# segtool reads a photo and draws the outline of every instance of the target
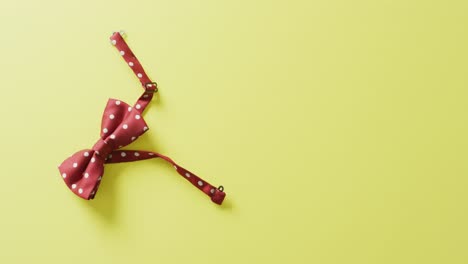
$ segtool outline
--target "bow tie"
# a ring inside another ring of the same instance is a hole
[[[195,186],[210,197],[213,202],[221,204],[225,198],[225,194],[222,186],[217,188],[177,164],[171,159],[159,153],[148,151],[120,150],[119,149],[131,143],[148,130],[148,126],[141,115],[157,90],[157,84],[151,81],[144,71],[141,65],[122,37],[122,32],[118,33],[114,33],[111,37],[111,43],[119,49],[120,53],[135,73],[142,83],[145,91],[133,107],[120,100],[113,99],[109,99],[102,118],[100,137],[91,149],[85,149],[77,152],[68,158],[58,167],[65,183],[71,191],[80,197],[88,200],[94,198],[101,182],[104,172],[104,164],[109,163],[115,163],[135,161],[156,158],[161,158],[172,164],[177,172]]]

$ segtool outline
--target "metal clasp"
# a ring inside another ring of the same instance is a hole
[[[145,84],[145,93],[154,93],[158,92],[158,87],[156,82],[149,82]],[[153,89],[149,89],[152,88],[154,86],[155,88]]]

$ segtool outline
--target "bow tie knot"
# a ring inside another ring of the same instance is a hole
[[[109,156],[109,155],[115,148],[116,147],[112,146],[112,143],[109,143],[105,140],[101,138],[96,143],[92,148],[95,151],[96,155],[97,156],[104,160]]]

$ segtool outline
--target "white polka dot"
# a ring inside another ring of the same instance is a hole
[[[186,172],[188,173],[185,173],[185,176],[189,178],[191,176],[190,173]]]
[[[133,142],[136,138],[137,137],[132,137],[131,139]]]
[[[138,78],[141,78],[143,76],[141,75],[143,74],[139,73],[137,74]]]
[[[126,156],[126,153],[125,152],[121,152],[121,156],[124,157]]]
[[[100,181],[101,181],[102,177],[103,176],[99,176],[97,180]]]
[[[136,152],[133,154],[137,157],[141,155],[137,152]]]
[[[139,105],[138,103],[135,107],[136,109],[140,109],[141,107],[140,103]]]
[[[95,162],[95,158],[93,157],[91,160],[92,164],[93,163]]]
[[[78,186],[76,184],[72,184],[71,188],[72,186],[72,189],[74,189]]]
[[[113,133],[110,137],[111,139],[115,139],[116,138],[114,134]]]
[[[153,153],[147,153],[151,156],[153,156],[155,154]]]
[[[90,194],[93,195],[95,194],[95,191],[94,191]]]
[[[198,185],[201,186],[203,185],[203,182],[202,181],[198,181]]]
[[[215,191],[215,189],[212,189],[210,191],[213,195]]]
[[[106,128],[104,128],[103,131],[103,133],[108,133],[108,129]]]
[[[143,97],[146,98],[148,97],[148,94],[144,94]]]
[[[112,114],[110,115],[109,116],[110,119],[114,119],[116,117]]]
[[[133,62],[130,62],[128,63],[130,67],[134,66]]]
[[[135,119],[140,119],[140,115],[135,115]]]
[[[81,195],[83,193],[83,189],[81,188],[80,187],[78,191]]]
[[[148,129],[148,127],[146,126],[142,129],[145,131],[149,130]]]
[[[86,178],[90,177],[89,176],[89,173],[85,173],[84,176]]]
[[[129,112],[132,111],[132,107],[128,107],[128,110]]]
[[[152,87],[152,84],[147,84],[147,87]]]
[[[120,145],[119,144],[118,148],[122,148],[124,146]]]
[[[124,51],[120,51],[120,53],[122,56],[126,54],[125,53]]]
[[[125,123],[122,127],[124,128],[122,129],[127,129],[128,127],[127,123],[126,125]]]
[[[119,101],[114,102],[117,104],[115,105],[120,105],[121,102]]]
[[[62,173],[62,177],[65,178],[67,177],[67,174],[66,173]]]
[[[89,152],[84,152],[84,156],[87,157],[89,156]]]
[[[116,40],[113,40],[111,41],[112,45],[116,45]]]
[[[76,163],[77,162],[73,163],[73,167],[75,168],[79,165]]]

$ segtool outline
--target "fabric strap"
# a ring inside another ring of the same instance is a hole
[[[156,158],[160,158],[168,162],[173,165],[178,174],[179,174],[193,185],[210,197],[213,202],[220,204],[223,200],[225,195],[223,186],[220,186],[217,188],[188,170],[179,165],[174,161],[170,158],[166,156],[159,153],[148,151],[122,150],[114,150],[107,158],[105,163],[116,163],[137,161]]]
[[[172,164],[178,173],[196,187],[210,197],[212,201],[218,204],[221,204],[225,196],[222,185],[217,188],[202,179],[193,173],[180,166],[170,158],[159,153],[148,151],[122,150],[113,150],[104,163],[116,163],[136,161],[156,158],[160,158]],[[114,32],[110,38],[111,43],[115,46],[124,60],[137,77],[145,90],[144,92],[137,101],[133,107],[141,113],[142,113],[153,97],[155,92],[157,92],[157,84],[150,79],[144,70],[141,64],[125,41],[121,33],[119,32]]]
[[[157,84],[150,79],[144,70],[141,64],[124,39],[121,33],[115,31],[110,38],[111,42],[117,49],[124,60],[138,78],[141,84],[145,90],[144,92],[137,101],[134,106],[138,111],[143,112],[153,97],[155,92],[157,92]]]

